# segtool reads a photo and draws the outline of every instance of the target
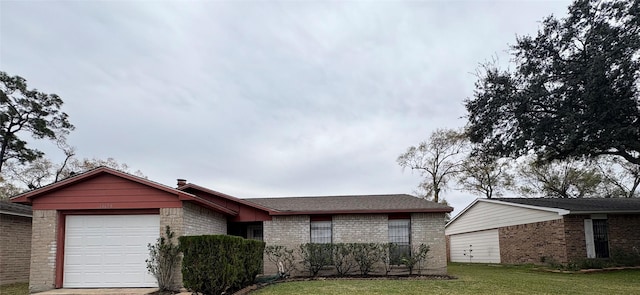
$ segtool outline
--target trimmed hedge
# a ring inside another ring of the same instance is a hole
[[[224,235],[204,235],[202,236],[184,236],[179,238],[180,244],[180,249],[183,254],[182,270],[184,287],[195,292],[215,295],[239,289],[252,283],[257,275],[261,272],[263,264],[262,254],[266,243],[261,241],[249,240],[234,236]]]

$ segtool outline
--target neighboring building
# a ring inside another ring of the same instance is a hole
[[[498,198],[496,199],[477,199],[451,220],[445,227],[448,245],[448,258],[454,262],[471,262],[516,264],[529,263],[539,264],[552,262],[565,264],[572,261],[585,258],[605,258],[610,256],[613,251],[622,251],[628,253],[640,253],[640,198],[591,198],[569,199],[547,198]]]
[[[29,279],[29,267],[31,244],[31,226],[32,212],[30,206],[15,204],[2,200],[0,203],[0,284],[6,284],[20,282],[27,282]]]
[[[446,251],[444,232],[444,217],[452,208],[406,195],[358,196],[250,199],[240,199],[178,179],[178,188],[172,188],[135,176],[104,167],[100,167],[39,189],[14,197],[13,202],[33,205],[33,231],[30,286],[32,292],[58,288],[155,287],[156,281],[147,273],[145,261],[148,256],[148,243],[154,243],[166,226],[170,226],[176,235],[229,234],[263,240],[269,245],[284,245],[292,248],[306,242],[393,242],[415,245],[423,243],[431,247],[430,255],[423,273],[446,274]],[[270,274],[277,271],[265,262],[265,273]],[[181,277],[178,273],[175,284],[181,284]]]

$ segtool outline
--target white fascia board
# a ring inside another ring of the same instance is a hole
[[[517,203],[507,202],[497,200],[489,199],[478,199],[479,201],[498,204],[514,206],[514,207],[518,207],[545,211],[558,213],[561,216],[567,215],[571,213],[576,213],[565,209],[554,208],[550,207],[537,206],[521,204]]]

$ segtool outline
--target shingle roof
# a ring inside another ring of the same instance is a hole
[[[0,212],[7,214],[25,216],[31,216],[32,214],[32,206],[11,203],[7,201],[0,201]]]
[[[453,210],[451,207],[404,194],[395,194],[391,195],[361,195],[339,196],[305,197],[261,198],[243,199],[245,200],[280,212],[284,214],[293,212],[298,213],[307,213],[326,214],[346,212],[360,213],[375,212],[449,212]]]
[[[525,205],[553,208],[568,210],[572,213],[589,212],[600,212],[604,213],[609,212],[640,212],[640,198],[572,198],[568,199],[564,198],[496,198],[491,200],[493,200],[506,202]]]

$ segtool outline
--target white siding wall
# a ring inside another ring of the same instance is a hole
[[[491,229],[507,226],[530,223],[560,219],[563,217],[555,212],[519,207],[508,205],[479,201],[457,218],[445,228],[445,234],[448,235]]]
[[[452,262],[493,263],[500,263],[500,255],[498,231],[497,229],[453,235],[450,236],[450,257]]]

